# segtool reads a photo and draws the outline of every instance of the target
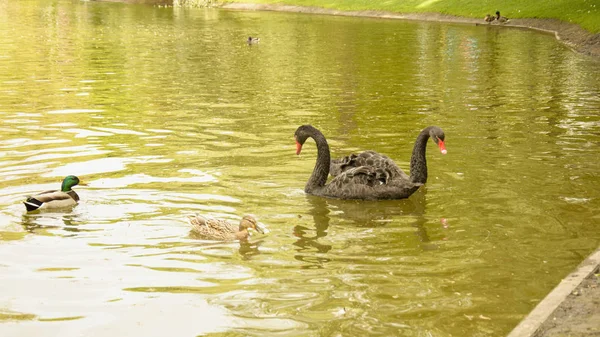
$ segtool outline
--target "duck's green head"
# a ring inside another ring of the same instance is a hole
[[[74,186],[78,185],[80,182],[79,178],[75,176],[71,175],[70,175],[66,177],[65,178],[62,183],[61,187],[61,191],[64,192],[69,192],[72,188]]]

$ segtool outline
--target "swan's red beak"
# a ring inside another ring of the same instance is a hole
[[[300,144],[296,139],[296,154],[299,155],[302,149],[302,144]]]
[[[444,142],[442,140],[438,140],[438,145],[442,154],[446,154],[447,152],[447,150],[446,150]]]

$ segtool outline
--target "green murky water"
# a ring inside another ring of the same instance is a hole
[[[280,13],[166,9],[146,6],[70,1],[0,1],[0,290],[0,334],[7,336],[211,335],[244,336],[500,336],[506,333],[599,243],[600,64],[568,50],[551,36],[528,31],[488,27]],[[377,202],[335,201],[306,196],[302,190],[315,162],[316,148],[311,140],[297,158],[292,134],[298,125],[313,123],[328,136],[334,158],[368,148],[387,154],[407,170],[414,137],[424,126],[437,125],[446,130],[448,155],[443,156],[429,144],[429,183],[408,200]],[[184,216],[197,212],[236,220],[245,213],[254,213],[272,230],[268,236],[255,236],[248,244],[201,241],[191,238]],[[76,174],[90,186],[76,188],[83,200],[73,211],[27,214],[21,202],[25,195],[57,186],[66,174]],[[260,45],[245,45],[248,35],[261,37]]]

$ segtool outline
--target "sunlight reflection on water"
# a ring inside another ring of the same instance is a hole
[[[270,336],[324,335],[502,336],[599,241],[595,220],[599,198],[596,136],[600,135],[600,68],[546,36],[527,31],[458,25],[274,13],[162,8],[107,3],[59,1],[53,4],[8,2],[0,16],[0,28],[10,33],[0,37],[2,52],[0,114],[3,118],[0,141],[0,283],[5,295],[0,301],[0,335],[162,335],[193,336],[212,333]],[[294,129],[310,122],[326,134],[334,158],[370,148],[386,154],[408,171],[413,141],[423,126],[440,125],[447,135],[448,156],[428,148],[429,181],[408,200],[371,202],[330,200],[308,196],[302,191],[316,160],[315,142],[309,141],[301,156],[294,156]],[[195,213],[207,214],[237,223],[244,214],[255,214],[270,230],[269,235],[253,235],[248,242],[218,242],[194,238],[185,219]],[[27,214],[22,203],[26,195],[60,187],[61,179],[73,173],[89,185],[74,187],[82,201],[72,209]],[[250,47],[244,42],[250,32],[261,33],[261,44]]]

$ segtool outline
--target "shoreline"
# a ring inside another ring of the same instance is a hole
[[[568,275],[540,302],[536,306],[506,337],[581,336],[590,336],[600,334],[600,329],[597,324],[600,313],[597,304],[600,299],[600,278],[595,274],[600,272],[600,247],[593,252],[572,272]]]
[[[553,34],[557,40],[561,42],[574,51],[594,58],[600,61],[600,34],[592,34],[579,26],[554,19],[538,19],[534,18],[524,19],[511,19],[509,23],[503,24],[488,24],[483,21],[483,14],[481,19],[461,17],[436,13],[401,13],[371,10],[367,11],[347,11],[314,7],[310,7],[290,5],[258,4],[250,3],[224,2],[214,7],[232,10],[251,10],[288,12],[314,14],[347,16],[411,20],[455,23],[470,24],[486,26],[500,26],[524,29],[530,29],[549,34]]]

